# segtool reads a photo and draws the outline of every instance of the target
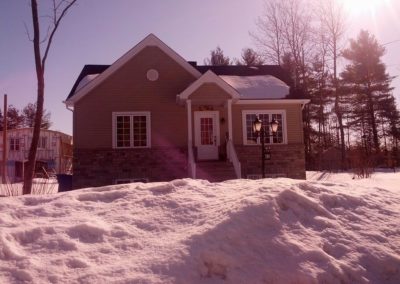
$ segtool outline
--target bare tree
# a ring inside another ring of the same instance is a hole
[[[264,11],[262,16],[258,17],[256,22],[257,32],[255,33],[249,33],[254,40],[259,50],[262,51],[262,56],[268,61],[274,64],[281,65],[281,60],[285,52],[283,34],[282,35],[283,28],[283,24],[281,15],[283,14],[283,8],[280,0],[272,0],[264,2]]]
[[[44,98],[45,82],[44,78],[46,62],[54,36],[62,20],[65,16],[70,8],[74,5],[77,0],[52,0],[52,15],[50,16],[52,22],[48,29],[46,37],[41,40],[40,29],[40,23],[38,9],[38,5],[36,0],[31,0],[32,21],[33,29],[33,38],[32,40],[33,44],[37,81],[37,100],[36,104],[37,106],[35,118],[32,142],[29,151],[27,168],[25,172],[23,190],[23,194],[31,194],[32,182],[34,174],[36,161],[36,156],[42,121],[44,102]],[[42,56],[42,44],[44,48]]]
[[[340,5],[334,0],[319,0],[317,6],[317,14],[319,15],[323,33],[326,35],[329,54],[331,58],[333,71],[332,73],[334,100],[334,111],[337,119],[340,135],[340,141],[341,157],[342,169],[346,169],[346,159],[345,136],[343,118],[343,110],[341,104],[341,97],[339,89],[339,83],[337,73],[337,65],[339,57],[343,48],[342,44],[346,28],[346,17],[344,13],[342,5]]]
[[[294,83],[296,88],[303,88],[305,82],[307,62],[312,58],[314,49],[311,41],[312,31],[312,16],[306,4],[308,2],[304,0],[270,0],[264,2],[264,14],[256,21],[257,29],[257,33],[250,33],[260,50],[260,54],[264,56],[269,61],[275,64],[282,65],[282,60],[284,56],[290,56],[293,63],[293,74]]]

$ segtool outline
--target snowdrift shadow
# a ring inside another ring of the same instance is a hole
[[[365,252],[360,255],[359,264],[348,262],[347,257],[354,254],[355,250],[361,253],[360,249],[363,245],[357,242],[351,232],[343,234],[343,225],[339,219],[344,217],[338,216],[330,210],[331,203],[310,197],[306,195],[299,187],[284,190],[260,204],[247,206],[239,211],[224,215],[226,219],[209,229],[205,228],[204,233],[193,236],[183,244],[187,245],[188,251],[182,252],[182,258],[178,263],[170,264],[166,267],[162,264],[154,265],[153,269],[175,277],[175,283],[261,283],[368,283],[372,279],[382,283],[396,283],[400,275],[398,262],[391,259],[387,261],[391,265],[382,265],[377,276],[367,267],[370,262],[363,261],[363,256],[371,258],[372,252]],[[349,200],[350,203],[355,203],[360,206],[359,200]]]
[[[287,240],[285,228],[288,224],[281,220],[282,208],[274,199],[261,204],[247,207],[240,211],[230,214],[229,218],[203,234],[194,236],[186,243],[189,251],[187,256],[182,258],[182,262],[167,266],[169,271],[191,271],[189,275],[176,274],[176,283],[193,283],[193,279],[198,279],[197,283],[217,283],[221,282],[234,283],[245,283],[249,280],[253,283],[318,283],[316,279],[304,268],[305,262],[318,262],[320,267],[332,270],[329,257],[323,250],[309,250],[305,252],[301,244]],[[333,280],[334,276],[322,274],[317,280]],[[162,268],[157,266],[157,270]]]

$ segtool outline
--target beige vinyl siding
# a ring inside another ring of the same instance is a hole
[[[112,148],[112,112],[149,111],[151,118],[151,147],[166,146],[187,146],[187,115],[185,107],[176,104],[176,95],[181,92],[196,79],[193,76],[169,57],[157,47],[147,47],[136,56],[83,98],[77,102],[74,108],[74,143],[76,148]],[[149,69],[156,69],[159,73],[159,80],[152,82],[147,79],[146,74]]]
[[[193,104],[214,105],[221,105],[225,104],[227,99],[230,99],[230,95],[224,91],[224,90],[214,83],[206,83],[202,85],[189,96],[189,98]]]
[[[234,144],[242,145],[243,143],[242,110],[286,110],[287,140],[288,144],[292,144],[303,143],[303,132],[301,114],[302,110],[300,104],[281,104],[267,105],[263,104],[247,105],[232,105],[233,129],[233,138]]]
[[[218,120],[220,131],[220,144],[224,146],[225,140],[225,135],[228,131],[228,120],[227,109],[226,104],[228,99],[230,99],[230,95],[220,87],[214,83],[205,83],[192,93],[189,97],[192,103],[192,121],[193,129],[192,133],[193,135],[192,140],[194,144],[195,139],[194,139],[196,131],[194,121],[194,111],[218,111],[219,115],[219,122]]]

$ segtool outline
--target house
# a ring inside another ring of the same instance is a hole
[[[46,172],[57,173],[66,173],[70,171],[72,166],[72,137],[62,132],[44,129],[41,129],[37,152],[36,165],[36,173],[44,174],[43,168]],[[7,159],[6,166],[6,171],[7,177],[11,182],[20,181],[23,179],[24,173],[24,164],[28,161],[29,148],[31,144],[33,133],[33,128],[19,128],[17,129],[11,129],[7,130],[7,136],[6,155]],[[3,163],[3,132],[0,132],[0,154],[1,166]]]
[[[261,176],[261,151],[258,140],[252,130],[252,123],[258,115],[267,126],[272,119],[278,120],[279,126],[276,136],[266,135],[266,142],[271,152],[271,160],[266,161],[266,175],[305,179],[305,170],[302,119],[302,109],[309,100],[288,98],[289,90],[287,74],[278,66],[249,67],[245,66],[199,66],[194,62],[188,62],[154,35],[150,34],[111,65],[85,65],[65,102],[67,108],[73,110],[74,168],[73,184],[74,188],[138,181],[162,181],[185,177],[204,178],[214,181],[232,178],[257,178]]]

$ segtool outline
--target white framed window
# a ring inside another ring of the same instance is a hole
[[[243,145],[257,145],[261,143],[259,135],[257,136],[253,131],[253,123],[257,116],[262,120],[263,127],[265,132],[265,136],[264,138],[265,144],[287,144],[286,110],[242,110]],[[279,123],[277,132],[273,135],[270,129],[270,124],[274,118]]]
[[[113,136],[113,148],[149,148],[151,139],[150,138],[151,129],[150,120],[150,112],[113,112],[112,122],[113,126],[112,128]]]
[[[19,151],[20,149],[20,139],[18,138],[10,138],[10,151]]]
[[[39,138],[38,147],[40,149],[46,149],[47,147],[47,137],[40,136],[42,137]]]

